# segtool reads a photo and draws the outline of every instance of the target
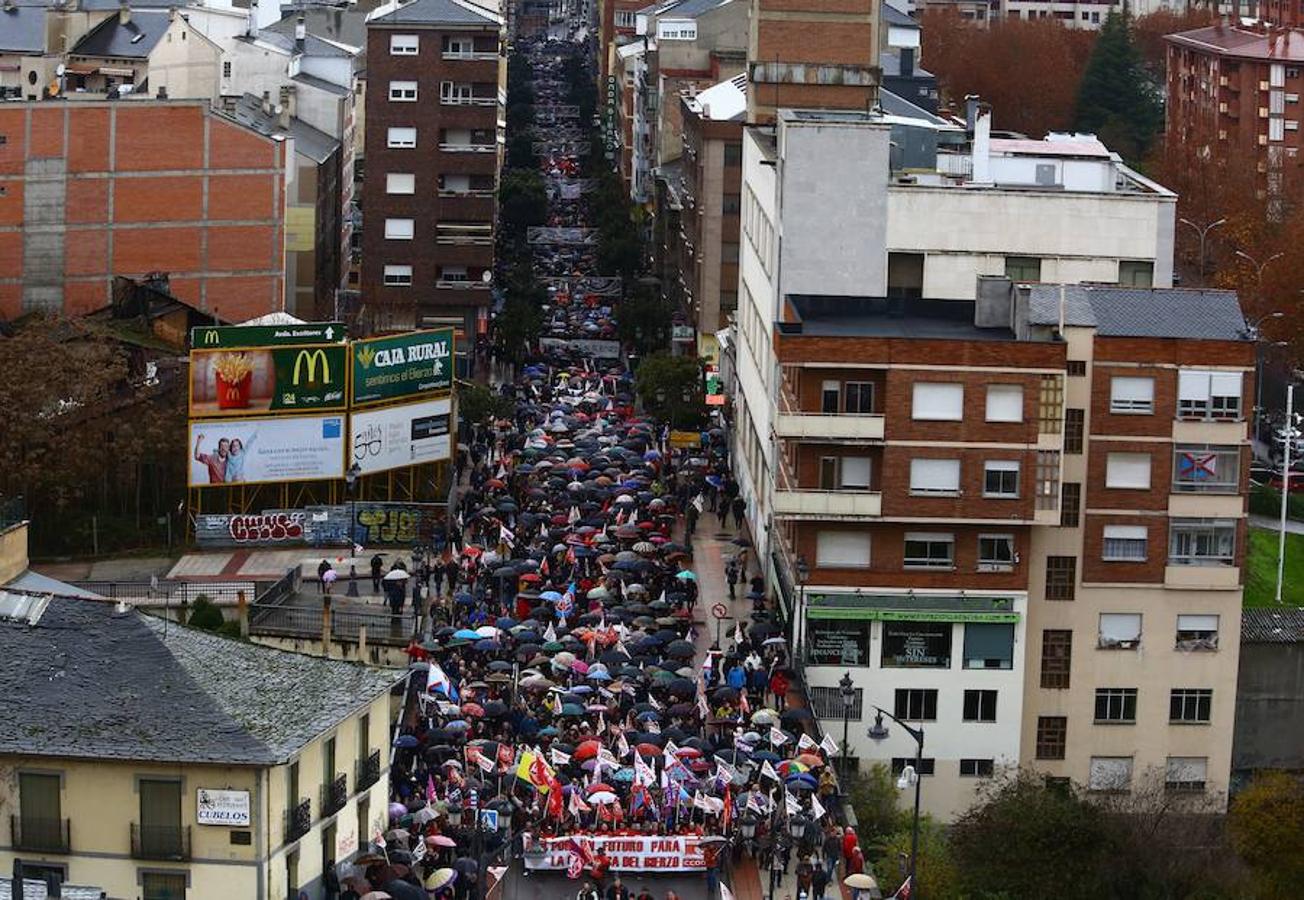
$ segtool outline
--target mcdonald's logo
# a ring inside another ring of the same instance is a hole
[[[301,370],[306,367],[307,383],[312,384],[317,383],[328,384],[331,379],[329,363],[325,351],[319,348],[312,350],[300,350],[296,358],[292,375],[292,382],[295,386],[299,386],[301,382]],[[323,373],[319,383],[317,377],[317,368],[319,362]]]
[[[211,329],[204,332],[202,343],[206,346],[211,345],[219,345],[221,340],[220,333],[216,330]]]

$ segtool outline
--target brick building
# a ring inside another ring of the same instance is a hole
[[[140,277],[151,272],[166,272],[174,295],[227,320],[238,321],[283,308],[287,145],[253,132],[211,110],[207,101],[136,100],[122,102],[10,103],[0,109],[0,319],[37,309],[77,315],[110,305],[113,276]]]
[[[1167,134],[1171,140],[1208,148],[1216,158],[1236,152],[1256,159],[1263,186],[1270,194],[1279,191],[1285,182],[1302,177],[1300,149],[1302,145],[1300,94],[1304,91],[1304,31],[1275,29],[1261,30],[1221,24],[1167,36]]]
[[[403,5],[389,4],[374,11],[367,21],[366,179],[363,191],[362,300],[378,328],[449,324],[472,336],[487,320],[494,255],[495,196],[502,162],[506,61],[503,49],[503,19],[496,10],[460,0],[417,0]]]

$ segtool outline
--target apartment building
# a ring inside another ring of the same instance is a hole
[[[616,52],[618,47],[634,39],[637,35],[636,27],[638,11],[648,5],[642,0],[597,0],[597,39],[595,43],[599,79],[602,84],[614,73],[616,66]]]
[[[1060,516],[1058,527],[1035,527],[1031,551],[1023,758],[1041,771],[1102,791],[1158,786],[1173,792],[1195,791],[1225,798],[1230,770],[1239,653],[1249,451],[1247,423],[1252,404],[1255,346],[1234,294],[1225,291],[1141,290],[1111,286],[1021,286],[1016,304],[1026,308],[1028,337],[1056,337],[1066,349]]]
[[[503,49],[503,19],[497,10],[461,0],[417,0],[403,4],[393,3],[377,8],[367,20],[366,187],[363,192],[362,298],[379,329],[452,324],[461,331],[460,340],[473,337],[487,322],[494,257],[495,197],[503,155],[506,60]]]
[[[1001,17],[1008,20],[1057,20],[1066,27],[1084,30],[1099,30],[1111,11],[1122,13],[1124,8],[1123,0],[1001,0]],[[1130,10],[1132,15],[1142,15],[1154,10],[1141,11],[1134,5]],[[1146,4],[1158,9],[1162,3]]]
[[[286,171],[293,150],[285,143],[257,133],[210,109],[209,100],[163,100],[139,98],[129,101],[15,102],[0,107],[0,319],[40,310],[76,315],[109,306],[114,276],[141,278],[152,272],[166,273],[174,295],[227,321],[241,321],[284,308]]]
[[[1205,148],[1215,158],[1232,157],[1254,161],[1264,190],[1275,195],[1287,182],[1303,174],[1300,94],[1304,89],[1304,31],[1255,28],[1220,24],[1167,36],[1167,133],[1170,140]]]

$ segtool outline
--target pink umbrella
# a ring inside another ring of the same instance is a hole
[[[588,664],[579,660],[575,660],[571,665],[571,669],[576,672],[581,674],[585,674],[588,672],[589,668]]]
[[[431,836],[427,838],[427,846],[452,848],[456,846],[456,842],[451,838],[445,835],[440,834]]]
[[[332,568],[323,573],[322,580],[327,583],[332,583],[337,580],[338,576],[337,572]]]

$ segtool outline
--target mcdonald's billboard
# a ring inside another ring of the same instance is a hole
[[[342,343],[262,348],[192,349],[190,360],[190,418],[232,417],[278,413],[316,413],[345,410],[348,360],[348,346]]]

